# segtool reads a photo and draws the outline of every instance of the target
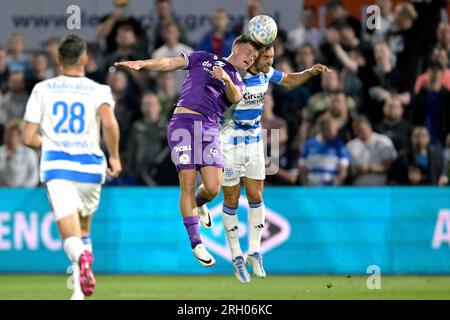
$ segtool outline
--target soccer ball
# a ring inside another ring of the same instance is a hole
[[[267,45],[272,44],[275,39],[277,35],[278,28],[276,23],[270,16],[264,15],[258,15],[251,19],[248,24],[248,33],[251,39],[256,42],[263,45]]]

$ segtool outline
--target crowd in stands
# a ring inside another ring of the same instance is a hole
[[[326,6],[327,28],[318,28],[318,8],[306,6],[301,10],[298,26],[291,30],[280,29],[274,44],[275,53],[274,68],[287,73],[302,71],[317,63],[322,63],[333,69],[332,73],[316,76],[302,86],[288,90],[280,86],[272,86],[266,96],[261,125],[267,132],[267,149],[271,151],[275,129],[278,147],[270,156],[276,157],[274,174],[267,175],[267,183],[273,185],[332,186],[347,185],[370,186],[395,185],[448,185],[450,175],[450,24],[443,13],[448,1],[404,1],[395,5],[391,0],[374,0],[381,10],[381,29],[371,29],[350,13],[340,0],[328,0]],[[89,63],[86,70],[87,77],[110,86],[116,103],[115,111],[121,130],[120,150],[125,171],[120,178],[106,182],[112,186],[173,185],[178,183],[177,173],[171,161],[166,139],[166,128],[186,73],[182,70],[163,73],[130,71],[112,67],[115,61],[145,59],[151,57],[176,56],[196,50],[205,50],[221,56],[229,56],[234,38],[245,30],[245,25],[252,17],[265,13],[262,0],[248,0],[246,18],[233,26],[225,9],[216,9],[211,15],[211,29],[195,44],[189,37],[189,33],[174,17],[174,7],[170,0],[155,0],[154,8],[157,18],[150,27],[125,14],[124,1],[114,0],[117,8],[101,20],[96,31],[97,41],[88,44]],[[38,185],[38,152],[24,147],[21,141],[21,122],[28,97],[36,83],[60,74],[57,59],[59,39],[51,36],[40,48],[29,48],[25,36],[15,32],[0,48],[0,187],[34,187]]]

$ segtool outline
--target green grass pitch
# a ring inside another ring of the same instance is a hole
[[[89,299],[129,299],[133,300],[142,299],[178,300],[193,299],[218,299],[222,300],[243,299],[260,299],[264,300],[291,299],[417,299],[450,299],[450,276],[381,276],[381,289],[368,290],[366,284],[367,276],[270,276],[265,279],[252,279],[251,283],[244,285],[238,282],[233,275],[219,276],[187,276],[183,275],[173,276],[147,275],[96,275],[97,285],[94,295]],[[67,277],[52,275],[0,275],[0,299],[68,299],[71,293],[66,287]]]

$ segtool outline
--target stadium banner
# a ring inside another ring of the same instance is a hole
[[[76,32],[83,36],[87,41],[95,41],[95,31],[99,20],[113,11],[113,0],[41,0],[37,1],[23,0],[2,0],[2,9],[0,13],[0,43],[6,45],[9,36],[13,33],[17,32],[26,36],[29,48],[39,48],[43,41],[53,36],[63,36],[69,32]],[[221,0],[172,0],[175,17],[188,31],[189,40],[193,43],[197,43],[206,32],[212,30],[209,19],[212,12],[218,8],[223,8],[229,13],[232,25],[246,16],[246,0],[225,1]],[[292,29],[298,26],[301,9],[303,5],[303,0],[278,0],[276,1],[263,1],[265,12],[275,18],[280,27],[286,30]],[[131,0],[126,12],[141,21],[144,26],[150,25],[156,17],[154,11],[154,0]],[[80,12],[80,29],[68,30],[67,23],[71,25],[73,21],[73,12]],[[74,10],[72,5],[78,6],[79,10]]]
[[[262,245],[267,273],[273,274],[363,274],[378,267],[382,274],[450,274],[450,188],[326,188],[268,187],[265,191],[266,225]],[[229,252],[221,220],[221,198],[209,204],[215,221],[211,230],[201,230],[207,246],[217,259],[217,265],[206,270],[194,259],[178,208],[178,188],[150,188],[105,188],[102,192],[101,205],[93,220],[92,238],[95,258],[94,267],[97,272],[114,273],[185,274],[230,273],[232,269]],[[61,247],[61,242],[47,200],[45,190],[41,189],[0,189],[0,273],[60,273],[69,267],[69,263]],[[247,202],[243,196],[240,202],[239,213],[241,242],[243,249],[247,249]]]

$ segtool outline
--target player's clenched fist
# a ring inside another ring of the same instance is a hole
[[[120,174],[122,170],[122,167],[121,162],[119,158],[110,157],[109,160],[110,169],[109,167],[107,170],[107,174],[112,177],[115,178],[117,178]]]
[[[328,72],[332,72],[333,71],[326,66],[321,64],[316,64],[309,68],[309,72],[313,75],[316,75],[322,73]]]
[[[218,79],[222,80],[225,82],[230,82],[232,81],[229,75],[220,67],[214,67],[212,73],[212,77]]]
[[[143,61],[138,60],[136,61],[123,61],[114,63],[114,66],[118,67],[122,67],[127,68],[138,71],[139,70],[144,66]]]

